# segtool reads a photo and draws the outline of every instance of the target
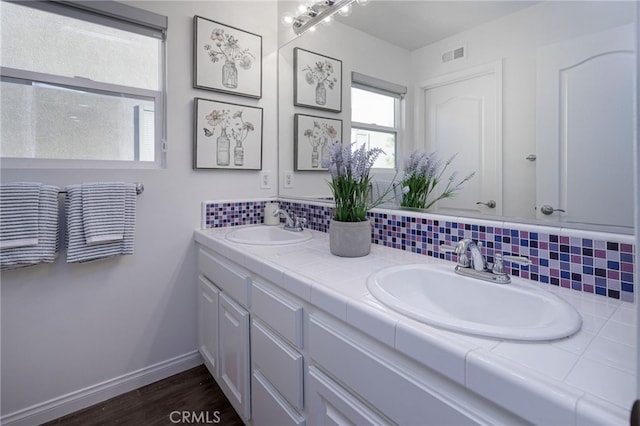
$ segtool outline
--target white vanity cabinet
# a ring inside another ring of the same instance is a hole
[[[238,414],[247,422],[251,417],[250,386],[250,317],[248,309],[250,278],[248,271],[203,248],[199,248],[198,258],[199,278],[198,304],[199,332],[199,349],[209,370]]]
[[[526,422],[447,377],[365,334],[356,328],[314,306],[308,299],[304,301],[264,278],[258,270],[247,270],[234,262],[204,247],[199,247],[199,348],[207,366],[231,403],[246,424],[257,426],[263,425],[394,424],[458,425],[521,424]]]

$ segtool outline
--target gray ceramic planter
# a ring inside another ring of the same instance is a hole
[[[359,257],[369,255],[371,246],[371,234],[372,230],[370,222],[368,220],[360,222],[344,222],[336,221],[332,219],[330,223],[329,233],[330,243],[330,252],[334,255],[344,257]]]

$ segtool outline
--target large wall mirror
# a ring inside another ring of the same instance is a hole
[[[317,140],[311,139],[312,131],[332,126],[343,142],[363,141],[352,130],[352,75],[407,89],[397,104],[397,133],[394,147],[397,178],[402,178],[404,161],[414,150],[437,153],[442,159],[457,154],[449,168],[462,174],[477,173],[454,198],[437,203],[429,212],[451,215],[504,219],[633,234],[634,202],[634,144],[636,77],[636,1],[394,1],[374,0],[363,6],[353,3],[350,16],[335,15],[334,21],[296,37],[290,27],[282,25],[279,31],[279,196],[312,200],[329,198],[328,176],[313,160],[314,150],[323,155]],[[324,102],[333,102],[330,108],[308,101],[299,102],[301,96],[313,97],[310,83],[294,76],[303,59],[313,65],[330,61],[336,84],[326,90]],[[279,16],[296,14],[300,1],[279,1]],[[394,176],[394,168],[376,169],[376,180],[388,183]],[[340,108],[334,106],[340,90]]]

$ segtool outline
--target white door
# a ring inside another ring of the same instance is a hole
[[[456,213],[481,213],[501,216],[503,207],[502,198],[501,106],[501,63],[497,62],[446,76],[421,84],[424,91],[425,121],[425,139],[427,152],[437,152],[439,158],[445,161],[454,155],[457,155],[443,176],[439,187],[434,191],[440,194],[447,183],[452,172],[457,171],[455,183],[473,171],[476,175],[453,197],[444,199],[437,203],[436,208],[438,212]]]
[[[237,304],[224,293],[219,293],[219,350],[220,386],[223,391],[238,414],[245,420],[250,419],[249,355],[249,313]]]
[[[219,290],[214,286],[204,277],[201,274],[198,278],[199,283],[198,290],[198,324],[199,350],[210,373],[217,379],[219,378],[218,363],[218,310]]]
[[[593,35],[586,36],[542,48],[538,51],[536,144],[537,148],[537,218],[550,218],[555,221],[632,227],[634,218],[633,164],[634,92],[634,32],[632,26],[624,26]],[[550,211],[548,207],[565,211]]]

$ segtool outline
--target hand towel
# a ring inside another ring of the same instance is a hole
[[[17,183],[4,184],[0,186],[0,249],[14,248],[18,247],[33,246],[38,245],[38,214],[40,191],[42,184],[33,182],[15,182]]]
[[[82,215],[86,244],[90,245],[99,244],[116,241],[121,241],[124,236],[125,208],[125,198],[126,184],[122,182],[100,182],[82,184]]]
[[[123,238],[118,241],[105,242],[98,244],[87,244],[83,215],[83,185],[69,185],[65,188],[67,192],[65,200],[65,206],[67,218],[67,263],[86,262],[119,255],[133,255],[134,247],[136,199],[137,198],[136,187],[134,183],[124,183],[124,215]]]
[[[30,246],[3,248],[0,252],[0,270],[4,271],[17,268],[44,263],[51,263],[55,261],[58,251],[58,237],[59,233],[58,222],[58,209],[59,187],[47,185],[42,185],[40,188],[39,201],[36,209],[38,220],[37,244]]]

